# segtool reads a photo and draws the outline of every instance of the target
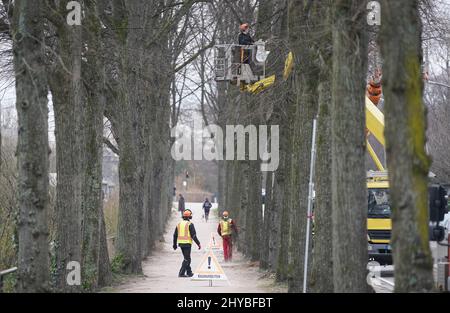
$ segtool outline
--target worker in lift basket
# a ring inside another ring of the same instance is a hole
[[[192,277],[193,275],[191,267],[191,256],[192,240],[198,245],[198,249],[201,250],[201,245],[196,235],[196,231],[193,223],[189,222],[192,218],[192,212],[188,209],[183,212],[183,220],[179,223],[175,229],[173,237],[173,249],[176,250],[178,246],[181,248],[183,256],[183,261],[179,273],[179,277]]]
[[[253,38],[250,35],[250,28],[249,24],[245,23],[245,24],[240,25],[240,30],[239,39],[239,45],[252,45],[254,42]]]
[[[238,38],[239,44],[240,45],[253,45],[254,41],[249,32],[250,32],[250,28],[249,24],[245,23],[245,24],[240,25],[240,33]],[[246,64],[250,64],[250,50],[241,48],[241,62]]]

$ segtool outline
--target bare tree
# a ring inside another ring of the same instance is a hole
[[[83,132],[82,132],[84,156],[83,164],[84,178],[82,190],[82,245],[81,249],[82,255],[82,275],[83,285],[86,290],[94,290],[98,287],[108,285],[111,281],[111,272],[106,237],[106,230],[103,209],[102,176],[103,140],[103,120],[106,97],[105,65],[101,57],[104,51],[101,39],[101,27],[100,12],[102,7],[92,0],[84,0],[86,13],[85,18],[85,26],[83,30],[83,41],[85,45],[85,61],[82,66],[82,75],[86,96],[83,107]]]
[[[332,182],[333,264],[334,292],[364,292],[368,290],[366,279],[367,272],[366,267],[368,258],[367,245],[367,212],[365,160],[365,140],[364,136],[365,122],[364,102],[365,96],[365,85],[367,65],[367,45],[365,3],[349,0],[333,1],[333,55],[332,84],[331,124],[332,144]]]
[[[333,292],[333,256],[332,252],[333,248],[331,242],[332,234],[331,173],[332,156],[331,153],[331,123],[330,119],[331,113],[331,88],[332,48],[331,9],[332,5],[331,1],[325,1],[319,13],[322,21],[321,26],[317,31],[319,35],[317,39],[318,62],[320,69],[318,91],[318,103],[317,150],[316,168],[315,177],[314,230],[310,289],[314,292]]]
[[[13,7],[12,1],[2,1],[9,9],[14,11],[13,15],[12,32],[14,40],[14,65],[16,80],[16,105],[18,114],[19,134],[17,151],[18,155],[18,174],[19,214],[18,227],[19,239],[18,264],[19,270],[18,289],[23,292],[44,292],[49,290],[49,271],[48,224],[49,213],[48,170],[49,162],[48,129],[47,84],[44,60],[44,33],[43,6],[41,1],[16,0]]]
[[[291,168],[292,173],[291,184],[292,191],[290,195],[291,199],[289,203],[290,213],[289,263],[291,270],[289,274],[289,292],[298,292],[302,291],[306,229],[306,222],[308,199],[310,165],[311,157],[311,142],[313,126],[313,121],[317,114],[317,102],[316,98],[319,70],[315,61],[315,52],[312,46],[312,42],[316,25],[320,22],[318,18],[320,6],[312,1],[305,1],[298,0],[289,2],[289,41],[295,60],[293,105],[295,109],[294,125],[291,144],[293,145]]]
[[[426,127],[425,110],[422,98],[423,87],[421,66],[422,62],[422,47],[421,43],[422,25],[419,14],[419,1],[382,1],[382,13],[383,23],[381,27],[380,44],[384,60],[383,82],[385,99],[387,164],[388,164],[393,212],[392,216],[393,228],[392,239],[395,268],[395,290],[399,292],[410,292],[429,291],[433,289],[432,265],[428,234],[428,175],[430,160],[425,151],[426,139],[425,135]]]
[[[55,1],[49,0],[45,2],[46,18],[50,21],[49,30],[57,40],[48,43],[53,51],[48,68],[48,80],[51,93],[55,117],[56,159],[57,184],[56,215],[56,237],[55,241],[56,249],[56,287],[62,291],[77,291],[79,286],[67,286],[66,278],[70,270],[67,265],[73,261],[81,263],[81,225],[82,221],[81,192],[83,180],[82,161],[82,123],[83,90],[81,73],[82,63],[82,27],[77,25],[68,25],[66,17],[66,7],[69,1]]]

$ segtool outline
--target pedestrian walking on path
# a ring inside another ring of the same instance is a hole
[[[178,208],[179,213],[180,211],[181,217],[183,217],[183,213],[185,210],[185,200],[182,194],[179,195]]]
[[[224,258],[226,262],[232,260],[232,232],[234,229],[234,231],[237,236],[238,232],[237,227],[235,221],[230,218],[229,217],[229,213],[226,211],[224,211],[217,230],[219,235],[222,237],[223,241]]]
[[[179,245],[183,255],[183,261],[179,273],[178,277],[192,277],[193,273],[191,267],[191,256],[192,240],[198,245],[198,249],[201,250],[201,245],[196,235],[196,231],[193,223],[189,222],[192,218],[192,212],[189,210],[184,210],[183,215],[183,221],[179,222],[174,232],[173,239],[173,248],[175,251]]]
[[[205,222],[209,222],[208,221],[210,210],[212,206],[212,205],[208,198],[206,198],[204,203],[203,204],[203,208],[204,212]]]

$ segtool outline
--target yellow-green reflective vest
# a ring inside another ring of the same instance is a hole
[[[231,225],[232,219],[223,220],[223,219],[220,221],[221,231],[222,236],[231,235]]]
[[[192,238],[190,232],[189,227],[191,223],[188,221],[182,221],[177,225],[178,236],[177,240],[178,244],[192,244]]]

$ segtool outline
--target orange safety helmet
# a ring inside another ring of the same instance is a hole
[[[240,27],[240,31],[244,31],[248,29],[249,28],[249,24],[247,23],[243,23],[245,24],[241,24]]]
[[[229,215],[228,211],[224,211],[222,215],[224,216],[222,217],[228,217]]]
[[[188,209],[183,212],[183,217],[186,218],[192,218],[192,211]]]

